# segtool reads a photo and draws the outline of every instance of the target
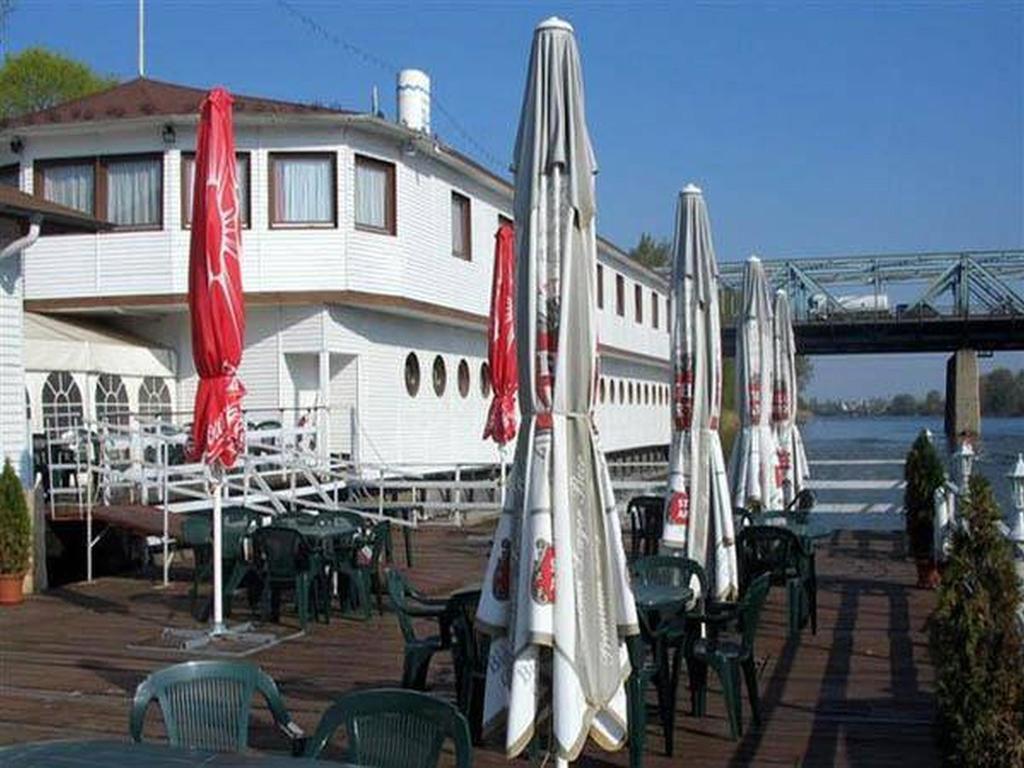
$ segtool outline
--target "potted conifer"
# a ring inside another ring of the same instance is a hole
[[[933,545],[935,491],[943,485],[945,478],[942,462],[928,434],[923,431],[915,440],[906,458],[904,473],[906,483],[904,499],[906,529],[911,553],[917,566],[919,587],[933,589],[940,583]]]
[[[23,600],[23,582],[29,566],[31,543],[31,522],[22,485],[9,460],[7,460],[0,476],[0,604],[17,604]]]

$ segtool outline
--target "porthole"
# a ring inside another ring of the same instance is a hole
[[[627,390],[628,395],[628,404],[631,405],[634,403],[634,393],[633,382],[629,382]]]
[[[439,397],[443,396],[446,388],[446,369],[444,360],[441,355],[437,355],[434,360],[432,370],[432,375],[433,387],[435,394]]]
[[[418,358],[414,352],[410,352],[406,357],[404,370],[405,386],[410,397],[415,397],[418,393],[421,378],[420,369]]]
[[[606,383],[604,378],[599,379],[599,402],[604,405],[606,394]]]
[[[649,406],[651,401],[650,396],[650,388],[648,384],[644,384],[644,404]]]
[[[457,374],[459,395],[464,399],[468,396],[470,388],[470,372],[467,360],[463,359],[459,362]]]
[[[615,404],[616,400],[616,386],[614,381],[611,381],[609,388],[609,400],[610,404]]]
[[[489,398],[491,394],[491,375],[489,365],[486,361],[481,364],[480,371],[480,391],[483,398]]]
[[[618,383],[618,388],[619,404],[625,404],[626,401],[625,396],[625,384],[621,379]]]

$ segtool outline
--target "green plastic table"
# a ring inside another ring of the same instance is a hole
[[[349,764],[301,759],[288,756],[227,753],[180,749],[164,744],[123,742],[104,740],[68,740],[20,744],[0,749],[0,766],[7,768],[114,768],[120,766],[144,766],[148,768],[185,768],[189,766],[212,766],[216,768],[283,768],[301,765],[358,768]]]
[[[357,527],[350,522],[340,518],[321,518],[309,516],[309,520],[297,517],[283,517],[276,524],[281,526],[293,528],[301,533],[310,543],[314,547],[327,554],[331,553],[334,547],[346,548],[351,545],[358,531]]]

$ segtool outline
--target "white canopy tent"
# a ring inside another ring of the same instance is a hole
[[[24,317],[25,370],[47,372],[51,371],[94,372],[134,376],[155,376],[163,378],[175,378],[176,356],[174,351],[159,347],[135,336],[94,323],[27,312]]]

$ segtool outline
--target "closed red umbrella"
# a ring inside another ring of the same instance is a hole
[[[232,467],[244,446],[244,423],[241,405],[245,390],[237,374],[244,346],[245,314],[240,263],[241,244],[232,115],[232,98],[225,89],[213,89],[202,103],[196,151],[189,267],[189,296],[193,360],[200,380],[195,399],[192,441],[192,458],[204,460],[213,470],[214,586],[214,631],[222,631],[221,514],[221,483],[223,470]]]
[[[484,439],[492,438],[499,446],[503,446],[515,437],[517,429],[515,398],[518,387],[517,346],[515,331],[515,255],[513,226],[507,222],[503,222],[496,233],[490,318],[488,356],[493,397],[483,435]]]

